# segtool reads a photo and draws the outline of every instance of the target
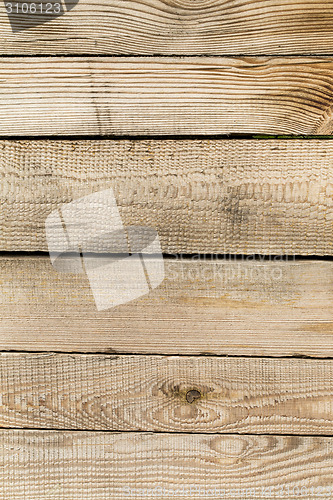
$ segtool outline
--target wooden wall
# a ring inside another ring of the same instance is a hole
[[[151,0],[83,0],[69,6],[61,17],[30,27],[29,17],[21,17],[21,30],[12,32],[4,4],[0,9],[0,500],[100,500],[136,498],[284,499],[333,497],[333,151],[333,2],[310,1],[305,3],[291,1]],[[86,275],[61,274],[52,268],[47,252],[44,220],[61,204],[112,187],[124,224],[150,226],[158,231],[164,256],[165,280],[146,296],[103,312],[97,312]]]

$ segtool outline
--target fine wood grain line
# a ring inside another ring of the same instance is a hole
[[[304,355],[324,357],[333,357],[333,261],[280,261],[244,260],[203,260],[191,259],[165,260],[165,281],[148,294],[130,302],[105,311],[97,311],[87,277],[83,275],[59,273],[52,267],[47,257],[11,257],[1,256],[0,264],[0,350],[110,352],[141,354],[198,354],[203,353],[245,355]],[[133,276],[124,265],[124,282],[129,281],[134,286]]]
[[[332,133],[333,58],[290,57],[286,58],[249,57],[237,58],[199,57],[189,58],[113,58],[109,57],[91,58],[1,58],[0,77],[0,136],[77,135],[172,135],[249,133],[288,134],[328,134]]]
[[[326,437],[226,435],[194,435],[127,433],[37,431],[3,430],[0,434],[0,493],[2,499],[29,500],[80,500],[84,498],[91,500],[161,498],[222,499],[259,498],[265,500],[269,498],[289,499],[329,497],[332,491],[332,469],[333,439]]]
[[[331,1],[325,2],[310,0],[305,3],[290,0],[283,3],[273,0],[254,1],[246,0],[237,0],[232,2],[205,0],[198,1],[176,0],[138,0],[129,2],[88,0],[80,0],[73,10],[60,17],[32,28],[31,19],[34,23],[37,16],[21,16],[20,26],[27,29],[13,34],[4,8],[0,12],[0,50],[2,54],[134,54],[149,55],[160,54],[177,55],[264,54],[308,54],[312,53],[331,54],[333,50],[333,6]]]
[[[333,142],[320,140],[142,140],[18,141],[0,140],[0,251],[47,251],[45,236],[45,221],[50,212],[63,204],[97,191],[113,188],[124,225],[139,225],[156,228],[164,253],[204,253],[318,255],[333,255]]]
[[[0,358],[0,427],[129,431],[188,432],[215,433],[300,434],[333,434],[333,361],[326,360],[247,358],[132,356],[1,353]]]

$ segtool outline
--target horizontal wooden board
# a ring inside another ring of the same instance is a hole
[[[211,253],[315,255],[333,255],[333,142],[320,140],[143,140],[17,141],[5,140],[0,142],[1,209],[0,214],[0,251],[46,251],[45,221],[50,212],[63,204],[92,193],[109,188],[113,189],[124,224],[149,226],[157,229],[164,253]]]
[[[85,355],[2,353],[0,357],[0,427],[129,431],[198,432],[205,433],[311,434],[333,434],[333,361],[296,359],[192,357]]]
[[[80,500],[84,498],[91,500],[162,498],[190,499],[255,498],[265,499],[270,498],[289,499],[330,497],[332,490],[332,465],[333,439],[325,437],[266,436],[148,434],[132,433],[26,431],[2,430],[0,434],[0,492],[4,499],[27,500]]]
[[[0,136],[77,135],[171,135],[251,133],[288,134],[328,134],[332,133],[333,58],[296,57],[282,58],[252,57],[234,58],[121,58],[111,57],[89,58],[68,57],[40,58],[1,58],[0,77]]]
[[[95,0],[81,0],[69,13],[36,26],[37,16],[29,15],[20,17],[20,23],[15,23],[22,31],[12,32],[5,9],[1,9],[0,24],[0,50],[2,54],[137,54],[145,55],[158,54],[209,54],[213,55],[228,54],[307,54],[314,53],[329,54],[333,52],[333,3],[313,0],[303,3],[290,1],[282,3],[275,0],[249,1],[238,0],[228,4],[222,0],[195,2],[159,0],[133,0],[129,3],[112,0],[102,3]]]
[[[123,353],[191,354],[212,353],[216,354],[295,355],[333,357],[333,261],[298,261],[294,262],[239,260],[206,260],[199,262],[195,259],[165,260],[165,279],[161,285],[142,297],[108,310],[97,311],[88,280],[83,274],[58,273],[51,265],[47,257],[11,257],[1,256],[0,261],[0,350],[40,350]],[[129,279],[133,288],[137,282],[124,265],[124,282]]]

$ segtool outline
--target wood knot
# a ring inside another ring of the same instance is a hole
[[[201,393],[197,390],[191,390],[186,393],[186,398],[187,402],[191,404],[196,400],[201,398]]]

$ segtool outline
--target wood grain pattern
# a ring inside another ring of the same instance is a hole
[[[47,257],[4,257],[0,257],[0,350],[108,352],[126,353],[195,354],[206,353],[244,355],[312,355],[322,357],[333,357],[333,320],[332,301],[333,263],[326,261],[298,261],[294,262],[264,261],[205,260],[200,262],[196,259],[165,260],[165,281],[148,295],[109,310],[97,312],[87,277],[83,275],[58,273],[51,265]]]
[[[249,133],[290,134],[328,134],[332,133],[333,62],[331,58],[263,58],[140,58],[60,58],[19,58],[2,58],[0,70],[0,132],[1,136],[76,135],[172,135]]]
[[[124,225],[152,226],[158,231],[163,251],[167,253],[208,253],[318,255],[333,255],[333,142],[320,140],[277,140],[267,141],[245,140],[149,140],[14,141],[0,141],[1,208],[0,213],[0,251],[47,251],[45,236],[45,220],[51,211],[72,200],[106,188],[113,188]]]
[[[73,10],[58,18],[29,30],[31,15],[21,17],[21,26],[28,28],[24,31],[12,33],[5,11],[1,8],[0,27],[0,50],[2,54],[137,54],[145,55],[158,54],[208,54],[214,55],[227,54],[308,54],[312,53],[331,54],[333,50],[333,6],[331,1],[326,2],[311,0],[305,3],[290,1],[282,3],[275,0],[237,0],[233,2],[225,2],[221,0],[209,1],[133,0],[129,3],[112,0],[102,3],[96,0],[80,0]]]
[[[0,358],[0,427],[59,429],[219,433],[298,434],[333,434],[333,362],[329,360],[195,357],[131,356],[1,353]]]
[[[141,498],[211,499],[270,498],[289,499],[330,497],[332,490],[332,465],[333,439],[325,437],[265,436],[146,434],[127,433],[24,431],[7,430],[0,432],[0,493],[3,499],[28,500],[79,500],[83,499],[98,500]]]

